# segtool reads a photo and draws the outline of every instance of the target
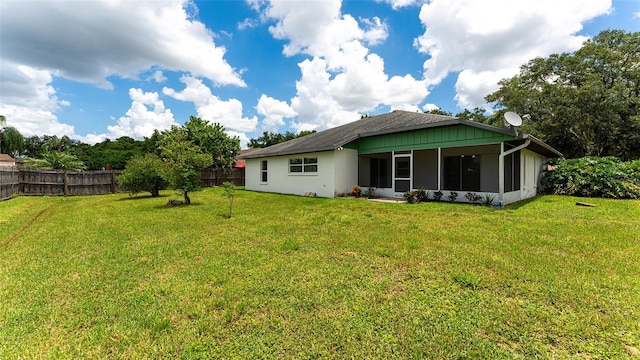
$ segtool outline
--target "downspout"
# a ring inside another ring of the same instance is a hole
[[[504,198],[504,157],[529,146],[532,140],[528,139],[524,143],[514,148],[504,151],[504,142],[501,143],[501,152],[499,156],[499,203],[502,207]]]

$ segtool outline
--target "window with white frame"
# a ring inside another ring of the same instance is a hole
[[[318,169],[318,162],[317,157],[306,157],[302,158],[289,158],[289,173],[294,174],[308,174],[317,173]]]
[[[266,183],[268,179],[268,175],[267,170],[268,169],[267,160],[262,160],[261,163],[261,181],[262,183]]]

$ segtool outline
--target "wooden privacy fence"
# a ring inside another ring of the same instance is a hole
[[[225,182],[231,182],[237,186],[245,186],[245,168],[236,168],[228,169],[224,170],[219,168],[218,169],[209,168],[201,170],[201,174],[200,187],[208,187],[221,186]]]
[[[53,195],[67,196],[82,195],[97,195],[113,193],[123,191],[118,187],[117,176],[123,171],[119,170],[95,171],[77,171],[48,170],[17,167],[0,167],[0,200],[6,200],[19,194],[36,196]],[[207,169],[201,170],[201,187],[221,186],[223,182],[229,181],[238,186],[245,186],[245,168],[234,168],[230,170],[214,169]]]
[[[18,168],[14,166],[6,167],[2,166],[4,167],[0,167],[0,201],[5,200],[11,198],[15,196],[19,193],[20,187],[19,176],[19,172]]]
[[[79,195],[96,195],[114,193],[118,192],[117,176],[122,172],[118,170],[100,171],[82,171],[78,172],[74,171],[32,169],[29,168],[25,169],[19,169],[20,175],[20,193],[23,195],[58,195],[70,196]]]

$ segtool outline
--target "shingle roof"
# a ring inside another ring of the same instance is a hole
[[[14,162],[15,160],[14,158],[7,154],[0,154],[0,162]]]
[[[513,130],[498,127],[449,116],[395,110],[389,113],[369,117],[340,126],[315,133],[257,150],[239,157],[245,159],[297,154],[333,150],[359,138],[428,128],[462,124],[514,136]]]

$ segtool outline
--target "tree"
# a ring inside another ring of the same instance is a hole
[[[33,159],[35,158],[27,158],[25,162],[25,166],[31,167],[49,169],[67,170],[76,171],[85,170],[86,166],[77,157],[66,152],[56,151],[50,151],[43,154],[41,158]]]
[[[142,147],[141,149],[143,153],[152,153],[160,156],[160,148],[159,150],[161,138],[162,136],[160,132],[156,129],[150,137],[144,137],[142,143]]]
[[[212,124],[198,117],[191,116],[189,120],[183,126],[186,136],[192,143],[200,148],[203,152],[211,155],[213,165],[217,167],[228,168],[232,167],[236,157],[240,150],[240,141],[238,137],[231,137],[225,133],[225,128],[218,123]]]
[[[490,123],[490,118],[486,114],[486,110],[482,108],[475,108],[471,111],[466,109],[462,112],[456,114],[455,117],[461,118],[480,123]],[[491,124],[499,127],[502,123],[497,124]]]
[[[300,137],[315,133],[315,130],[306,130],[296,134],[292,132],[288,131],[283,134],[277,133],[267,132],[263,132],[263,135],[259,137],[250,139],[249,144],[248,144],[250,148],[262,148],[270,146]],[[365,116],[363,115],[365,119],[369,115]]]
[[[0,115],[0,153],[2,153],[2,132],[6,126],[6,116],[2,115]]]
[[[147,191],[154,197],[159,196],[159,191],[165,186],[165,182],[162,176],[164,166],[162,161],[156,154],[146,154],[132,157],[127,163],[123,172],[118,177],[119,186],[126,190],[131,194]]]
[[[523,131],[529,132],[570,157],[593,156],[615,156],[625,160],[640,158],[640,66],[640,32],[631,33],[618,30],[604,30],[574,53],[553,54],[546,58],[536,58],[522,66],[518,75],[500,82],[500,89],[486,97],[487,101],[495,103],[496,112],[495,117],[499,118],[507,110],[530,115],[530,120],[523,125]]]
[[[165,167],[163,176],[168,183],[170,187],[183,196],[185,204],[191,204],[189,192],[200,190],[200,175],[199,170],[207,167],[211,165],[213,161],[211,155],[204,153],[200,147],[192,142],[188,137],[186,129],[182,127],[172,126],[171,130],[163,132],[160,148]]]
[[[24,137],[22,135],[15,127],[5,127],[0,130],[0,153],[5,153],[17,156],[24,151],[25,147]]]
[[[55,135],[51,136],[47,135],[44,135],[43,138],[42,150],[45,152],[56,151],[60,152],[69,150],[75,145],[76,141],[72,140],[69,136],[65,135],[59,138],[59,137]]]
[[[6,118],[4,115],[0,115],[0,153],[6,153],[15,156],[19,155],[24,149],[24,138],[16,128],[11,126],[7,127]]]
[[[24,153],[27,157],[36,158],[40,157],[42,150],[43,140],[39,137],[34,135],[26,138],[25,141],[25,149]]]
[[[231,218],[232,216],[233,203],[235,195],[235,185],[231,182],[224,182],[223,185],[224,189],[223,192],[223,196],[226,196],[229,200],[229,211],[228,218]]]
[[[437,109],[433,109],[425,111],[424,113],[428,114],[441,115],[448,116],[452,116],[452,113],[447,111],[442,110],[439,108],[435,108]]]

